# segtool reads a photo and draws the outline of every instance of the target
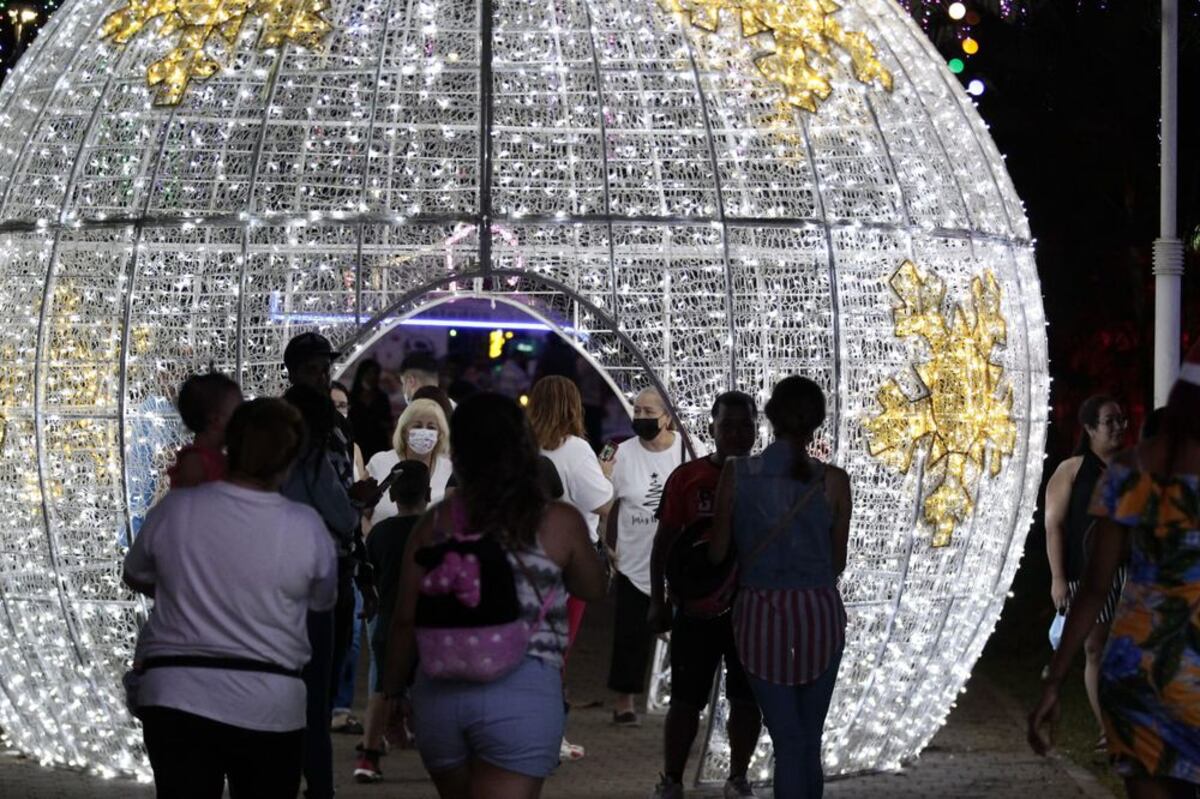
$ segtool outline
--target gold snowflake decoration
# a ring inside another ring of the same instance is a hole
[[[234,46],[248,17],[261,17],[263,24],[257,42],[258,49],[274,48],[288,41],[315,48],[332,28],[320,13],[328,7],[326,0],[128,0],[128,4],[106,16],[99,35],[121,45],[129,42],[153,20],[162,18],[157,33],[160,38],[177,37],[174,46],[160,59],[150,64],[147,70],[147,84],[156,90],[155,105],[174,105],[181,101],[192,79],[207,79],[222,68],[211,50],[220,45],[227,51]]]
[[[891,91],[893,83],[891,74],[877,58],[875,48],[863,33],[845,31],[832,15],[842,7],[832,0],[659,0],[667,10],[687,16],[692,24],[710,33],[719,31],[721,11],[728,11],[739,20],[743,38],[760,40],[765,48],[753,58],[763,76],[782,87],[788,104],[813,112],[832,92],[831,78],[838,63],[832,47],[837,46],[850,56],[855,77],[866,85],[876,80],[886,90]]]
[[[919,448],[928,452],[924,483],[932,487],[923,500],[923,520],[934,528],[933,546],[948,545],[955,527],[965,521],[974,510],[974,494],[986,463],[992,477],[1000,473],[1004,458],[1013,455],[1017,429],[1011,417],[1012,389],[1004,377],[1003,367],[991,360],[994,348],[1006,344],[1006,322],[1001,309],[1001,290],[991,270],[972,280],[970,316],[960,305],[948,316],[942,311],[946,293],[944,282],[934,272],[924,272],[907,259],[889,282],[898,297],[893,316],[895,336],[923,339],[930,357],[914,369],[925,389],[922,397],[909,399],[894,378],[887,381],[876,394],[883,411],[865,422],[871,454],[904,474],[909,471]]]

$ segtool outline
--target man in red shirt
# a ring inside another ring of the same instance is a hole
[[[757,410],[753,399],[745,393],[733,391],[720,395],[713,404],[710,430],[716,449],[711,455],[681,465],[669,476],[658,512],[659,521],[651,558],[651,601],[648,623],[659,634],[671,629],[671,703],[664,728],[664,772],[654,796],[669,799],[683,796],[682,779],[690,749],[698,731],[700,714],[708,703],[714,679],[724,657],[726,672],[725,692],[730,704],[728,731],[731,747],[730,773],[723,792],[726,799],[756,796],[745,776],[761,730],[761,715],[736,652],[730,614],[736,575],[732,574],[717,588],[703,596],[671,597],[672,606],[668,607],[665,594],[666,575],[673,572],[671,560],[687,556],[684,549],[707,541],[715,502],[717,484],[726,459],[748,455],[756,439]]]

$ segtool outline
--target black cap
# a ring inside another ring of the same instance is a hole
[[[439,372],[438,361],[432,353],[426,350],[416,350],[406,355],[403,359],[400,366],[400,373],[402,374],[411,370],[435,374]]]
[[[284,352],[284,364],[289,369],[296,367],[315,357],[325,356],[334,361],[340,354],[332,346],[328,339],[318,333],[312,332],[306,332],[293,337],[288,343]]]

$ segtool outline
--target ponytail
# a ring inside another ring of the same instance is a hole
[[[789,376],[777,384],[765,408],[765,412],[778,437],[791,439],[798,444],[794,457],[791,476],[797,480],[807,482],[813,478],[813,470],[806,453],[807,445],[812,442],[813,435],[823,422],[826,414],[826,398],[819,385],[810,379],[800,376]]]

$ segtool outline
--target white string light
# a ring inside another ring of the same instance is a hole
[[[996,621],[1021,553],[1040,477],[1047,393],[1044,323],[1028,225],[1000,157],[973,107],[916,25],[886,0],[848,0],[837,14],[842,29],[866,35],[894,82],[890,93],[856,80],[845,50],[832,50],[831,93],[814,115],[787,105],[754,64],[755,45],[728,19],[711,35],[680,22],[653,0],[494,1],[490,69],[482,69],[477,3],[458,0],[337,0],[321,13],[334,30],[312,51],[290,42],[259,51],[260,23],[248,20],[210,78],[193,80],[177,106],[155,108],[145,71],[162,53],[161,39],[138,35],[122,48],[99,38],[111,0],[70,0],[57,12],[0,89],[0,397],[5,436],[0,461],[0,722],[8,743],[45,763],[87,766],[103,774],[149,775],[139,729],[125,712],[119,684],[146,607],[119,582],[122,552],[162,485],[160,475],[184,437],[169,398],[187,373],[214,365],[237,376],[251,395],[281,390],[280,353],[289,336],[315,325],[357,354],[385,316],[402,317],[455,293],[500,295],[573,332],[573,339],[626,395],[653,380],[662,385],[688,430],[700,436],[713,396],[735,385],[763,399],[782,376],[800,371],[822,382],[830,396],[830,416],[815,448],[851,472],[857,504],[843,589],[850,617],[849,642],[826,733],[826,765],[834,773],[893,766],[919,752],[943,721]],[[980,477],[971,516],[940,549],[918,518],[924,463],[900,475],[870,455],[863,421],[880,412],[875,392],[893,376],[909,398],[919,397],[920,340],[895,336],[889,279],[906,259],[946,281],[948,304],[968,302],[971,279],[990,269],[1002,289],[1008,341],[992,355],[1013,391],[1014,451],[999,474]],[[703,771],[718,776],[728,752],[715,729]],[[491,172],[481,174],[481,128],[489,132]],[[770,774],[765,747],[754,775]]]

